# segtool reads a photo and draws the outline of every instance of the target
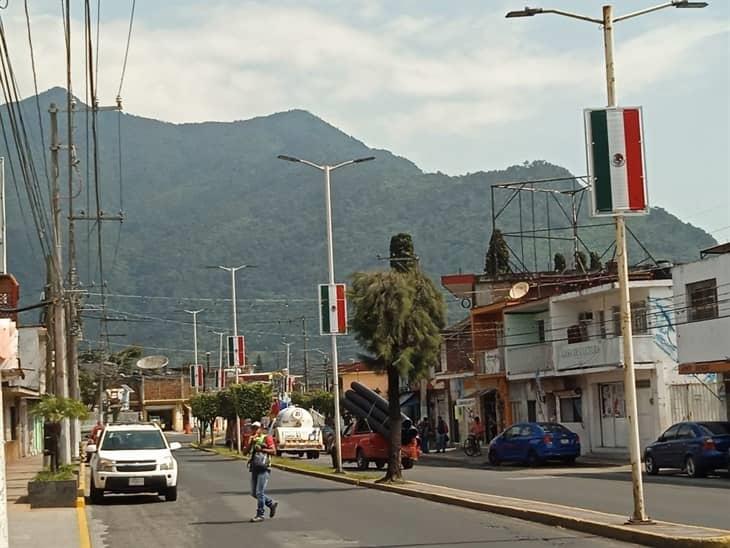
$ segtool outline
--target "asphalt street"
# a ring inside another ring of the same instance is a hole
[[[458,462],[431,461],[427,455],[419,461],[413,469],[404,472],[404,477],[409,480],[497,495],[547,502],[629,516],[632,511],[631,475],[628,466],[616,467],[592,467],[569,465],[549,465],[533,468],[521,466],[473,466],[485,461],[487,457],[475,457],[466,468]],[[730,499],[730,476],[726,473],[704,478],[690,478],[678,471],[664,471],[658,476],[643,475],[646,504],[650,517],[658,520],[724,529],[730,529],[727,510]],[[331,458],[322,456],[317,462],[323,466],[330,466]],[[353,464],[345,464],[345,470],[356,470]]]
[[[274,470],[268,493],[280,502],[277,517],[262,523],[249,523],[255,511],[255,503],[248,491],[248,474],[242,462],[217,455],[185,448],[177,452],[181,473],[178,502],[170,503],[151,495],[111,496],[102,504],[87,506],[94,548],[226,547],[243,545],[261,547],[409,547],[537,547],[600,548],[630,546],[623,543],[473,510],[459,508]]]

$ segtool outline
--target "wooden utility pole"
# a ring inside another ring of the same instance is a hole
[[[53,260],[50,268],[52,297],[51,308],[53,312],[52,325],[52,334],[54,349],[55,377],[55,396],[67,398],[69,394],[67,363],[64,294],[62,271],[63,258],[60,220],[61,216],[59,179],[59,151],[61,147],[59,142],[57,114],[58,110],[55,104],[51,103],[49,110],[51,123],[51,142],[50,146],[51,158],[52,211],[54,246]],[[59,464],[69,464],[71,459],[70,436],[70,422],[67,418],[61,422],[60,436],[58,442],[59,451],[58,460]]]
[[[78,361],[78,337],[80,328],[78,313],[77,273],[76,260],[75,231],[73,208],[74,197],[73,178],[74,167],[73,126],[73,117],[75,106],[72,95],[71,64],[71,31],[70,2],[66,1],[65,10],[67,103],[66,107],[67,115],[67,135],[68,203],[68,287],[70,291],[67,303],[67,358],[69,378],[69,397],[79,400],[80,396]],[[71,421],[70,439],[71,453],[73,457],[79,457],[81,437],[81,427],[79,419]]]

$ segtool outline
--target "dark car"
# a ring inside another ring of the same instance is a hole
[[[571,463],[580,455],[581,450],[579,436],[562,425],[557,423],[517,423],[493,439],[489,447],[488,456],[490,464],[497,465],[504,461],[527,463],[532,466],[538,465],[548,460],[560,460]]]
[[[644,456],[645,469],[647,473],[653,475],[658,474],[661,468],[669,468],[682,469],[691,477],[701,477],[717,469],[728,468],[728,451],[730,451],[730,422],[710,421],[701,422],[683,422],[672,425],[654,442],[645,449]]]

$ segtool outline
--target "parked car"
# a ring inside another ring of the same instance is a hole
[[[672,425],[654,442],[645,449],[644,456],[645,469],[647,473],[653,475],[658,474],[661,468],[669,468],[682,469],[691,477],[701,477],[712,471],[729,467],[730,435],[730,422],[710,421],[702,422],[683,422]]]
[[[171,452],[180,448],[181,444],[177,442],[168,443],[159,426],[151,423],[139,423],[137,424],[112,424],[106,426],[97,445],[89,444],[86,449],[91,455],[90,464],[91,477],[90,488],[90,499],[96,504],[102,501],[105,493],[157,493],[164,496],[167,501],[175,501],[177,497],[178,465]]]
[[[373,461],[378,469],[384,468],[388,461],[389,442],[381,434],[372,430],[366,419],[358,419],[347,426],[342,435],[341,444],[342,462],[355,462],[359,470],[366,470]],[[416,436],[411,443],[401,446],[401,464],[404,469],[411,469],[420,456],[420,441]],[[334,450],[332,453],[334,462]]]
[[[324,443],[326,453],[330,453],[332,449],[334,442],[335,434],[333,428],[327,425],[321,425],[320,428],[322,432],[323,443]]]
[[[522,462],[532,466],[538,465],[548,460],[560,460],[572,464],[580,454],[581,449],[579,436],[564,426],[557,423],[519,423],[511,426],[491,441],[488,451],[488,459],[491,464],[496,465],[506,461],[511,462]]]

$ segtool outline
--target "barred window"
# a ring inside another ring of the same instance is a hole
[[[699,321],[716,318],[718,317],[717,283],[715,278],[688,284],[686,286],[688,317],[689,321]]]

